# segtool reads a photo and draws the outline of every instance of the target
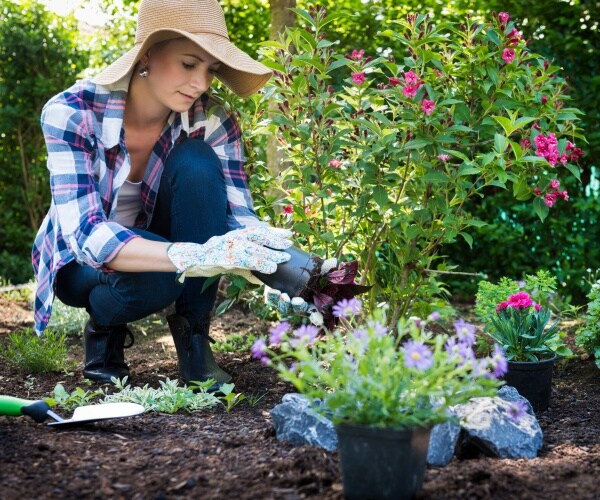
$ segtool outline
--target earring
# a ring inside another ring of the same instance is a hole
[[[139,76],[143,78],[147,78],[149,74],[148,68],[146,68],[139,72]]]

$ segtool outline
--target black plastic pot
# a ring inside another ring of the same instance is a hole
[[[345,498],[351,499],[390,499],[399,500],[412,498],[422,486],[430,435],[430,428],[418,428],[402,430],[340,424],[336,428]]]
[[[291,259],[285,263],[279,264],[275,273],[271,274],[266,274],[253,271],[252,273],[268,286],[286,293],[291,297],[306,295],[306,289],[310,279],[316,275],[320,275],[320,269],[323,261],[319,256],[304,251],[296,247],[291,247],[283,250],[291,255]]]
[[[515,387],[519,393],[529,401],[535,411],[541,411],[547,409],[550,401],[552,381],[552,371],[556,356],[550,359],[537,362],[520,362],[508,361],[508,371],[504,378],[506,384]]]

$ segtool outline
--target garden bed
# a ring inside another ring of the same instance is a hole
[[[297,447],[277,440],[268,412],[291,387],[277,379],[272,370],[251,359],[248,352],[217,353],[220,364],[233,374],[237,392],[263,397],[254,407],[243,401],[229,413],[220,408],[189,414],[166,415],[153,413],[61,431],[23,418],[0,417],[0,498],[286,498],[343,498],[337,454],[307,446]],[[482,456],[460,460],[455,458],[446,468],[428,468],[419,498],[558,498],[567,494],[573,499],[599,498],[600,487],[600,373],[591,360],[576,358],[556,364],[551,407],[537,415],[544,434],[544,446],[538,458],[527,460],[501,460]],[[176,357],[165,322],[158,323],[136,327],[136,344],[125,353],[131,366],[133,384],[157,386],[160,379],[177,377]],[[71,338],[70,354],[79,364],[71,375],[42,375],[30,377],[0,362],[0,394],[31,398],[49,397],[56,383],[62,383],[69,392],[78,386],[87,388],[81,376],[82,349],[78,338]],[[234,334],[263,332],[269,326],[240,310],[232,310],[216,323],[212,333],[217,339]],[[0,342],[6,342],[5,334],[29,323],[22,313],[28,310],[26,303],[0,298]]]

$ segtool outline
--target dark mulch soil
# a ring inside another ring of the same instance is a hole
[[[26,417],[0,417],[0,498],[201,498],[212,499],[235,498],[343,498],[337,454],[308,446],[296,447],[276,440],[268,412],[291,388],[278,380],[271,370],[252,360],[247,353],[217,354],[221,365],[234,375],[237,391],[252,395],[267,394],[255,407],[242,402],[228,414],[221,408],[189,414],[164,415],[152,413],[65,430],[60,430],[35,423]],[[482,457],[466,460],[454,459],[446,468],[428,468],[419,498],[497,498],[550,499],[554,498],[593,499],[600,497],[600,372],[590,360],[577,358],[559,363],[555,368],[551,408],[537,415],[544,432],[544,446],[538,458],[527,460],[502,460]],[[136,343],[127,353],[135,384],[157,386],[160,379],[177,377],[176,359],[167,328],[161,325],[148,329],[136,328]],[[41,375],[30,377],[0,362],[0,394],[31,398],[49,397],[56,383],[63,383],[68,390],[85,386],[80,374],[82,353],[79,339],[73,337],[70,351],[79,367],[73,375]],[[212,333],[218,338],[230,334],[266,330],[267,326],[241,311],[233,310],[216,322]],[[0,342],[6,342],[5,333],[30,324],[27,304],[0,298]]]

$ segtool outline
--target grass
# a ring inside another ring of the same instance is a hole
[[[67,354],[66,335],[62,333],[47,332],[44,336],[38,337],[31,328],[8,334],[6,346],[0,345],[0,355],[10,364],[18,369],[29,373],[70,372],[75,368],[76,363],[68,358]]]
[[[70,336],[74,335],[81,336],[89,316],[84,308],[76,308],[68,306],[57,300],[54,301],[52,315],[47,327],[50,330],[58,334],[62,334]]]
[[[222,341],[216,343],[211,346],[214,351],[221,352],[238,352],[249,351],[253,344],[258,338],[252,334],[234,334],[229,336],[228,336]]]

